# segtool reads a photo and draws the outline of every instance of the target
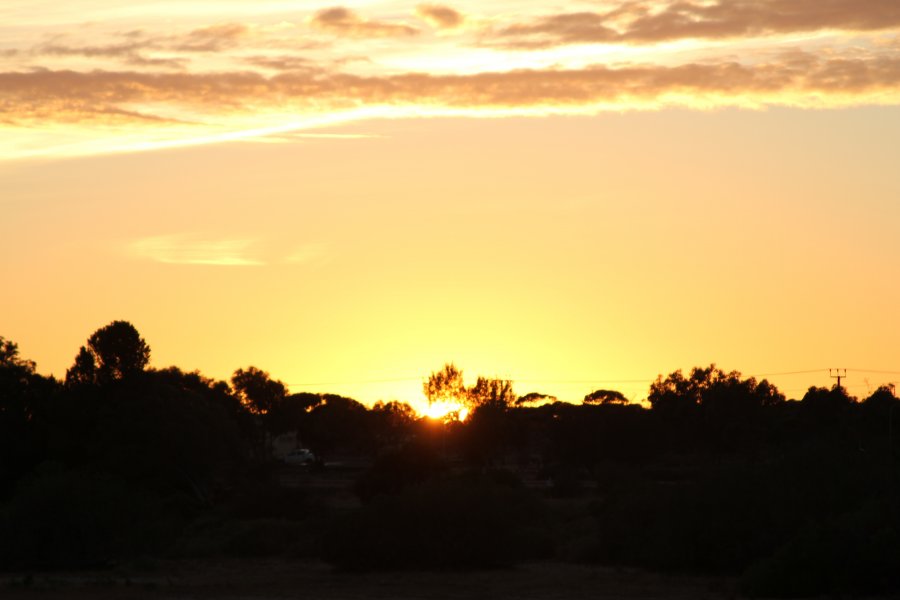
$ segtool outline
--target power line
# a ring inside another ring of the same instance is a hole
[[[841,379],[847,377],[847,368],[830,368],[829,371],[829,377],[837,380],[837,388],[841,388]]]
[[[865,369],[858,369],[852,368],[847,370],[855,372],[866,373],[883,374],[896,375],[900,375],[900,371],[877,370]]]
[[[655,378],[633,379],[599,379],[559,380],[513,379],[514,383],[529,384],[578,385],[621,384],[648,384],[656,380]],[[295,382],[284,384],[290,387],[341,386],[423,381],[427,378],[419,376],[347,381]],[[772,372],[749,374],[741,374],[745,377],[752,377],[756,378],[765,377],[804,375],[819,373],[833,375],[835,369],[822,368],[816,369]],[[900,371],[849,368],[839,370],[843,379],[848,372],[894,375],[900,375]]]
[[[746,376],[750,377],[758,377],[781,376],[797,375],[804,374],[823,373],[829,369],[822,369],[802,370],[796,371],[774,372],[770,373],[766,373],[750,374]]]
[[[349,381],[313,382],[315,383],[286,383],[285,385],[292,387],[306,387],[332,385],[358,385],[378,383],[389,383],[415,381],[421,381],[422,377],[418,377],[414,378],[402,378],[380,379],[369,380]]]

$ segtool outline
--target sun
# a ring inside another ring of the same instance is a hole
[[[424,411],[424,415],[430,419],[446,421],[451,420],[465,421],[469,413],[469,409],[461,404],[457,402],[437,401],[430,404]]]

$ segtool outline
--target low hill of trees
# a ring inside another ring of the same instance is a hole
[[[900,592],[900,509],[894,388],[882,387],[863,400],[849,396],[845,388],[810,388],[801,400],[788,400],[773,384],[710,366],[658,377],[648,392],[648,407],[632,404],[616,390],[594,390],[577,406],[534,391],[518,398],[510,381],[480,377],[469,387],[452,363],[431,374],[423,389],[429,400],[457,402],[468,418],[429,419],[418,415],[408,404],[395,401],[368,406],[335,394],[290,394],[286,386],[257,367],[240,368],[227,383],[177,369],[150,369],[150,346],[130,323],[118,320],[94,332],[77,352],[63,382],[40,374],[12,341],[0,338],[0,571],[110,565],[139,556],[284,555],[322,558],[344,569],[491,568],[540,559],[638,566],[664,571],[727,574],[738,578],[747,595],[790,596]],[[273,443],[286,434],[313,451],[319,461],[293,470],[277,463]]]

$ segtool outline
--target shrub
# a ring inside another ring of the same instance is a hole
[[[322,541],[323,557],[333,564],[346,569],[491,568],[511,565],[520,560],[550,554],[547,541],[541,530],[542,507],[525,491],[504,486],[485,478],[469,476],[432,480],[407,489],[395,497],[382,496],[345,518],[335,522]]]
[[[158,549],[173,540],[176,524],[163,514],[160,500],[139,493],[110,478],[83,472],[64,471],[52,466],[39,469],[34,476],[23,482],[0,516],[0,568],[48,568],[93,566],[107,563],[112,560]]]
[[[900,590],[900,538],[897,517],[892,512],[889,502],[880,499],[828,523],[810,525],[771,556],[756,563],[743,574],[741,586],[744,593],[755,596],[798,597],[839,593],[864,594],[883,594]]]
[[[359,478],[354,487],[356,493],[363,502],[368,502],[381,495],[395,495],[408,487],[422,482],[442,472],[444,465],[436,450],[429,445],[419,442],[414,442],[377,458],[373,466]]]

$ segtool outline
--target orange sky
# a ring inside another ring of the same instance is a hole
[[[900,6],[891,1],[761,1],[741,10],[738,3],[582,2],[557,12],[514,1],[428,5],[368,1],[339,6],[270,2],[45,3],[6,1],[0,9],[0,232],[6,247],[0,266],[10,289],[0,297],[0,335],[16,341],[42,372],[62,376],[89,333],[115,319],[131,320],[152,346],[154,366],[175,365],[221,378],[252,363],[300,390],[334,391],[368,402],[394,398],[421,403],[421,379],[451,359],[473,380],[479,374],[513,378],[519,393],[539,391],[575,401],[597,387],[614,387],[639,401],[656,375],[711,362],[749,374],[818,371],[770,377],[791,397],[812,384],[827,385],[827,367],[850,367],[849,390],[859,395],[900,375],[859,370],[898,372],[900,221],[900,42]]]

